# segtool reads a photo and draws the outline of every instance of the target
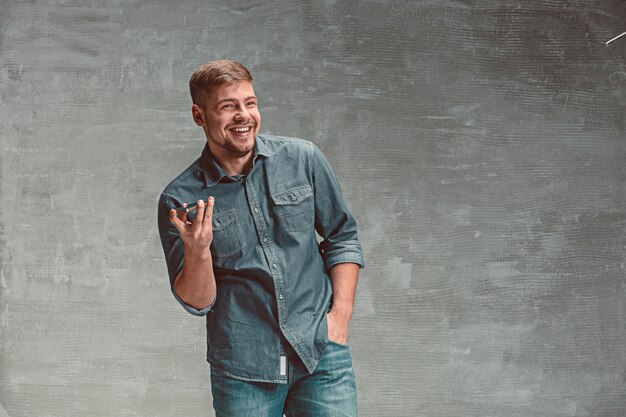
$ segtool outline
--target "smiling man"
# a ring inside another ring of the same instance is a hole
[[[190,80],[193,119],[204,131],[206,142],[202,155],[166,187],[160,198],[158,222],[173,294],[189,313],[207,317],[207,359],[210,364],[213,403],[217,417],[260,416],[357,416],[356,385],[348,343],[348,334],[359,270],[364,264],[355,221],[344,201],[337,181],[326,159],[316,146],[306,140],[259,134],[261,119],[250,73],[242,64],[228,60],[210,62],[196,69]]]

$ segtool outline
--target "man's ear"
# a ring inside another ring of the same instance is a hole
[[[195,123],[199,126],[203,126],[205,125],[204,114],[202,110],[197,104],[193,104],[192,107],[192,115]]]

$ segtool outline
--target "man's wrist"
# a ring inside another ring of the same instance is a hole
[[[340,303],[334,303],[331,310],[337,319],[344,320],[348,322],[352,319],[353,309],[352,305],[348,305]]]
[[[198,251],[189,248],[185,248],[184,257],[185,263],[212,263],[212,258],[210,250],[203,249]]]

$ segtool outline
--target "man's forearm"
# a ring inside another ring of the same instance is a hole
[[[183,269],[176,278],[174,285],[174,289],[179,298],[196,309],[201,310],[209,306],[214,302],[216,294],[216,286],[211,257],[205,257],[195,256],[191,253],[185,252]]]
[[[333,266],[329,271],[332,283],[333,291],[333,299],[331,311],[327,314],[328,322],[328,338],[333,341],[342,344],[347,344],[349,335],[349,324],[352,316],[354,297],[358,279],[359,265],[352,263],[340,263]]]
[[[352,263],[340,263],[331,267],[329,271],[332,283],[333,291],[333,295],[332,310],[339,315],[345,317],[349,321],[352,315],[355,293],[357,285],[359,271],[360,265]]]

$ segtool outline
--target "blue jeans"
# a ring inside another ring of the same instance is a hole
[[[310,375],[295,354],[289,355],[288,366],[288,384],[249,382],[232,378],[211,367],[211,381],[214,407],[217,417],[281,417],[285,415],[289,417],[357,417],[356,384],[349,347],[329,341],[314,372]]]

